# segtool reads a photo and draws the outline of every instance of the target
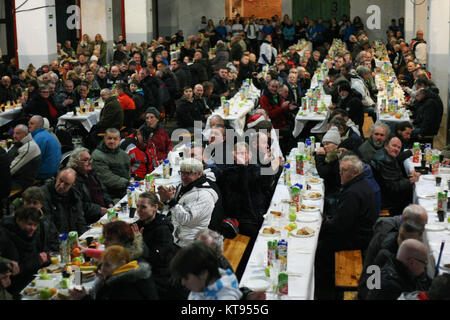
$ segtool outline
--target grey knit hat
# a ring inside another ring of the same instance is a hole
[[[341,142],[341,138],[339,133],[338,128],[333,126],[333,127],[330,128],[324,136],[322,140],[322,143],[326,142],[330,142],[334,144],[339,145]]]
[[[147,109],[145,113],[147,114],[148,113],[154,114],[157,119],[160,120],[160,113],[156,108],[152,107],[151,107]]]

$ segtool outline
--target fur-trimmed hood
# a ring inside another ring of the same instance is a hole
[[[144,245],[143,238],[141,234],[137,234],[139,235],[136,235],[132,243],[126,245],[125,247],[129,252],[131,261],[132,260],[139,260],[144,253]]]

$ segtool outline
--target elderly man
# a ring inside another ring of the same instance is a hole
[[[99,220],[102,216],[106,214],[108,208],[112,208],[114,204],[104,185],[95,172],[92,167],[92,159],[88,149],[84,148],[76,148],[71,155],[67,167],[74,169],[77,173],[74,189],[78,192],[82,201],[85,220],[89,224],[93,223]]]
[[[126,191],[126,187],[128,186],[130,177],[130,160],[127,153],[120,148],[120,132],[114,128],[107,129],[103,140],[92,154],[93,167],[101,181],[103,182],[107,189],[109,194],[114,198],[122,198]]]
[[[44,120],[41,116],[37,115],[32,117],[29,121],[28,127],[34,140],[40,148],[41,154],[41,163],[38,174],[37,178],[40,180],[44,180],[53,177],[56,173],[59,167],[61,159],[61,148],[59,143],[57,139],[50,133],[44,128]]]
[[[212,115],[213,111],[213,106],[208,106],[207,101],[203,95],[204,93],[204,89],[202,84],[198,84],[194,86],[193,94],[194,102],[194,103],[197,110],[202,116],[202,122],[204,122]]]
[[[345,156],[340,162],[340,172],[342,188],[337,203],[337,207],[334,212],[332,217],[326,218],[321,227],[315,262],[316,294],[318,299],[329,299],[334,286],[334,253],[343,250],[366,250],[372,236],[372,228],[378,216],[375,194],[374,190],[364,177],[364,171],[363,164],[357,156]]]
[[[76,93],[74,89],[74,82],[71,80],[66,80],[64,83],[64,91],[60,92],[55,98],[55,102],[60,109],[65,110],[65,112],[69,112],[73,110],[79,105],[79,101],[77,101],[76,97]]]
[[[4,76],[1,78],[0,89],[0,104],[4,104],[8,101],[12,102],[10,103],[12,104],[17,98],[16,94],[14,90],[11,86],[11,78],[8,76]]]
[[[398,231],[400,226],[403,221],[410,220],[414,221],[424,226],[428,223],[428,215],[426,210],[421,206],[416,204],[412,204],[404,208],[402,215],[389,217],[380,217],[376,222],[373,229],[374,231],[374,236],[378,233],[385,234]]]
[[[52,221],[55,225],[59,233],[67,233],[73,231],[77,231],[80,236],[82,234],[88,230],[88,226],[84,217],[83,204],[77,192],[73,189],[76,179],[77,172],[69,167],[59,172],[56,179],[49,181],[41,187],[45,194],[45,199],[43,209],[46,215],[50,216]]]
[[[378,121],[372,126],[371,130],[371,134],[370,138],[365,141],[358,149],[360,155],[362,159],[365,163],[369,163],[375,155],[377,151],[383,148],[385,142],[388,138],[390,134],[390,129],[388,125],[384,122]]]
[[[430,279],[423,280],[425,270],[428,263],[428,250],[422,242],[414,239],[409,239],[404,241],[400,246],[397,253],[396,258],[390,260],[381,268],[381,274],[380,287],[368,291],[367,300],[395,300],[404,292],[410,292],[418,290],[427,290],[431,283]]]
[[[380,186],[381,190],[382,205],[381,210],[389,210],[391,215],[400,215],[405,207],[412,202],[413,184],[419,180],[420,174],[414,171],[407,177],[403,167],[398,158],[401,148],[401,142],[399,138],[394,137],[386,141],[384,148],[377,151],[370,163],[374,173],[374,176]]]
[[[48,119],[52,127],[55,128],[57,124],[59,115],[64,113],[58,106],[53,97],[50,93],[50,88],[47,86],[43,86],[39,88],[39,95],[35,96],[29,103],[25,108],[25,112],[31,115],[39,115],[43,117]]]
[[[124,118],[124,113],[121,105],[117,98],[113,96],[109,89],[103,89],[100,93],[101,98],[104,102],[104,106],[100,114],[100,121],[96,125],[96,132],[105,132],[106,129],[111,128],[115,128],[118,130],[120,130],[123,124]]]
[[[110,72],[107,76],[106,84],[109,86],[107,87],[112,89],[115,85],[122,83],[126,83],[125,82],[120,76],[120,70],[118,66],[115,65],[111,67]]]
[[[39,147],[34,140],[27,127],[20,124],[15,127],[13,136],[14,146],[8,151],[8,155],[11,162],[10,169],[12,180],[11,190],[16,190],[18,189],[23,190],[32,185],[38,174],[41,163],[41,152]]]
[[[189,158],[182,161],[180,165],[180,173],[182,184],[175,189],[162,186],[158,188],[160,199],[168,205],[173,224],[175,228],[174,235],[174,243],[179,247],[184,247],[193,242],[197,233],[201,230],[207,228],[210,222],[212,213],[219,196],[218,194],[210,184],[203,172],[203,166],[202,162],[196,159]]]

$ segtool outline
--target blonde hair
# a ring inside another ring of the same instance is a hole
[[[183,171],[194,173],[204,172],[203,171],[203,166],[202,162],[194,158],[188,158],[183,160],[182,160],[180,164],[180,170]]]
[[[108,247],[102,254],[102,259],[101,257],[102,262],[106,261],[107,259],[110,263],[114,264],[117,264],[121,262],[121,261],[125,261],[127,264],[130,260],[130,255],[128,250],[121,246],[117,245],[115,245]]]

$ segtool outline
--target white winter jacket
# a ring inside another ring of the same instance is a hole
[[[362,78],[358,77],[354,77],[356,78],[351,78],[351,88],[356,91],[362,95],[362,104],[366,107],[370,107],[375,104],[370,95],[370,93]]]

